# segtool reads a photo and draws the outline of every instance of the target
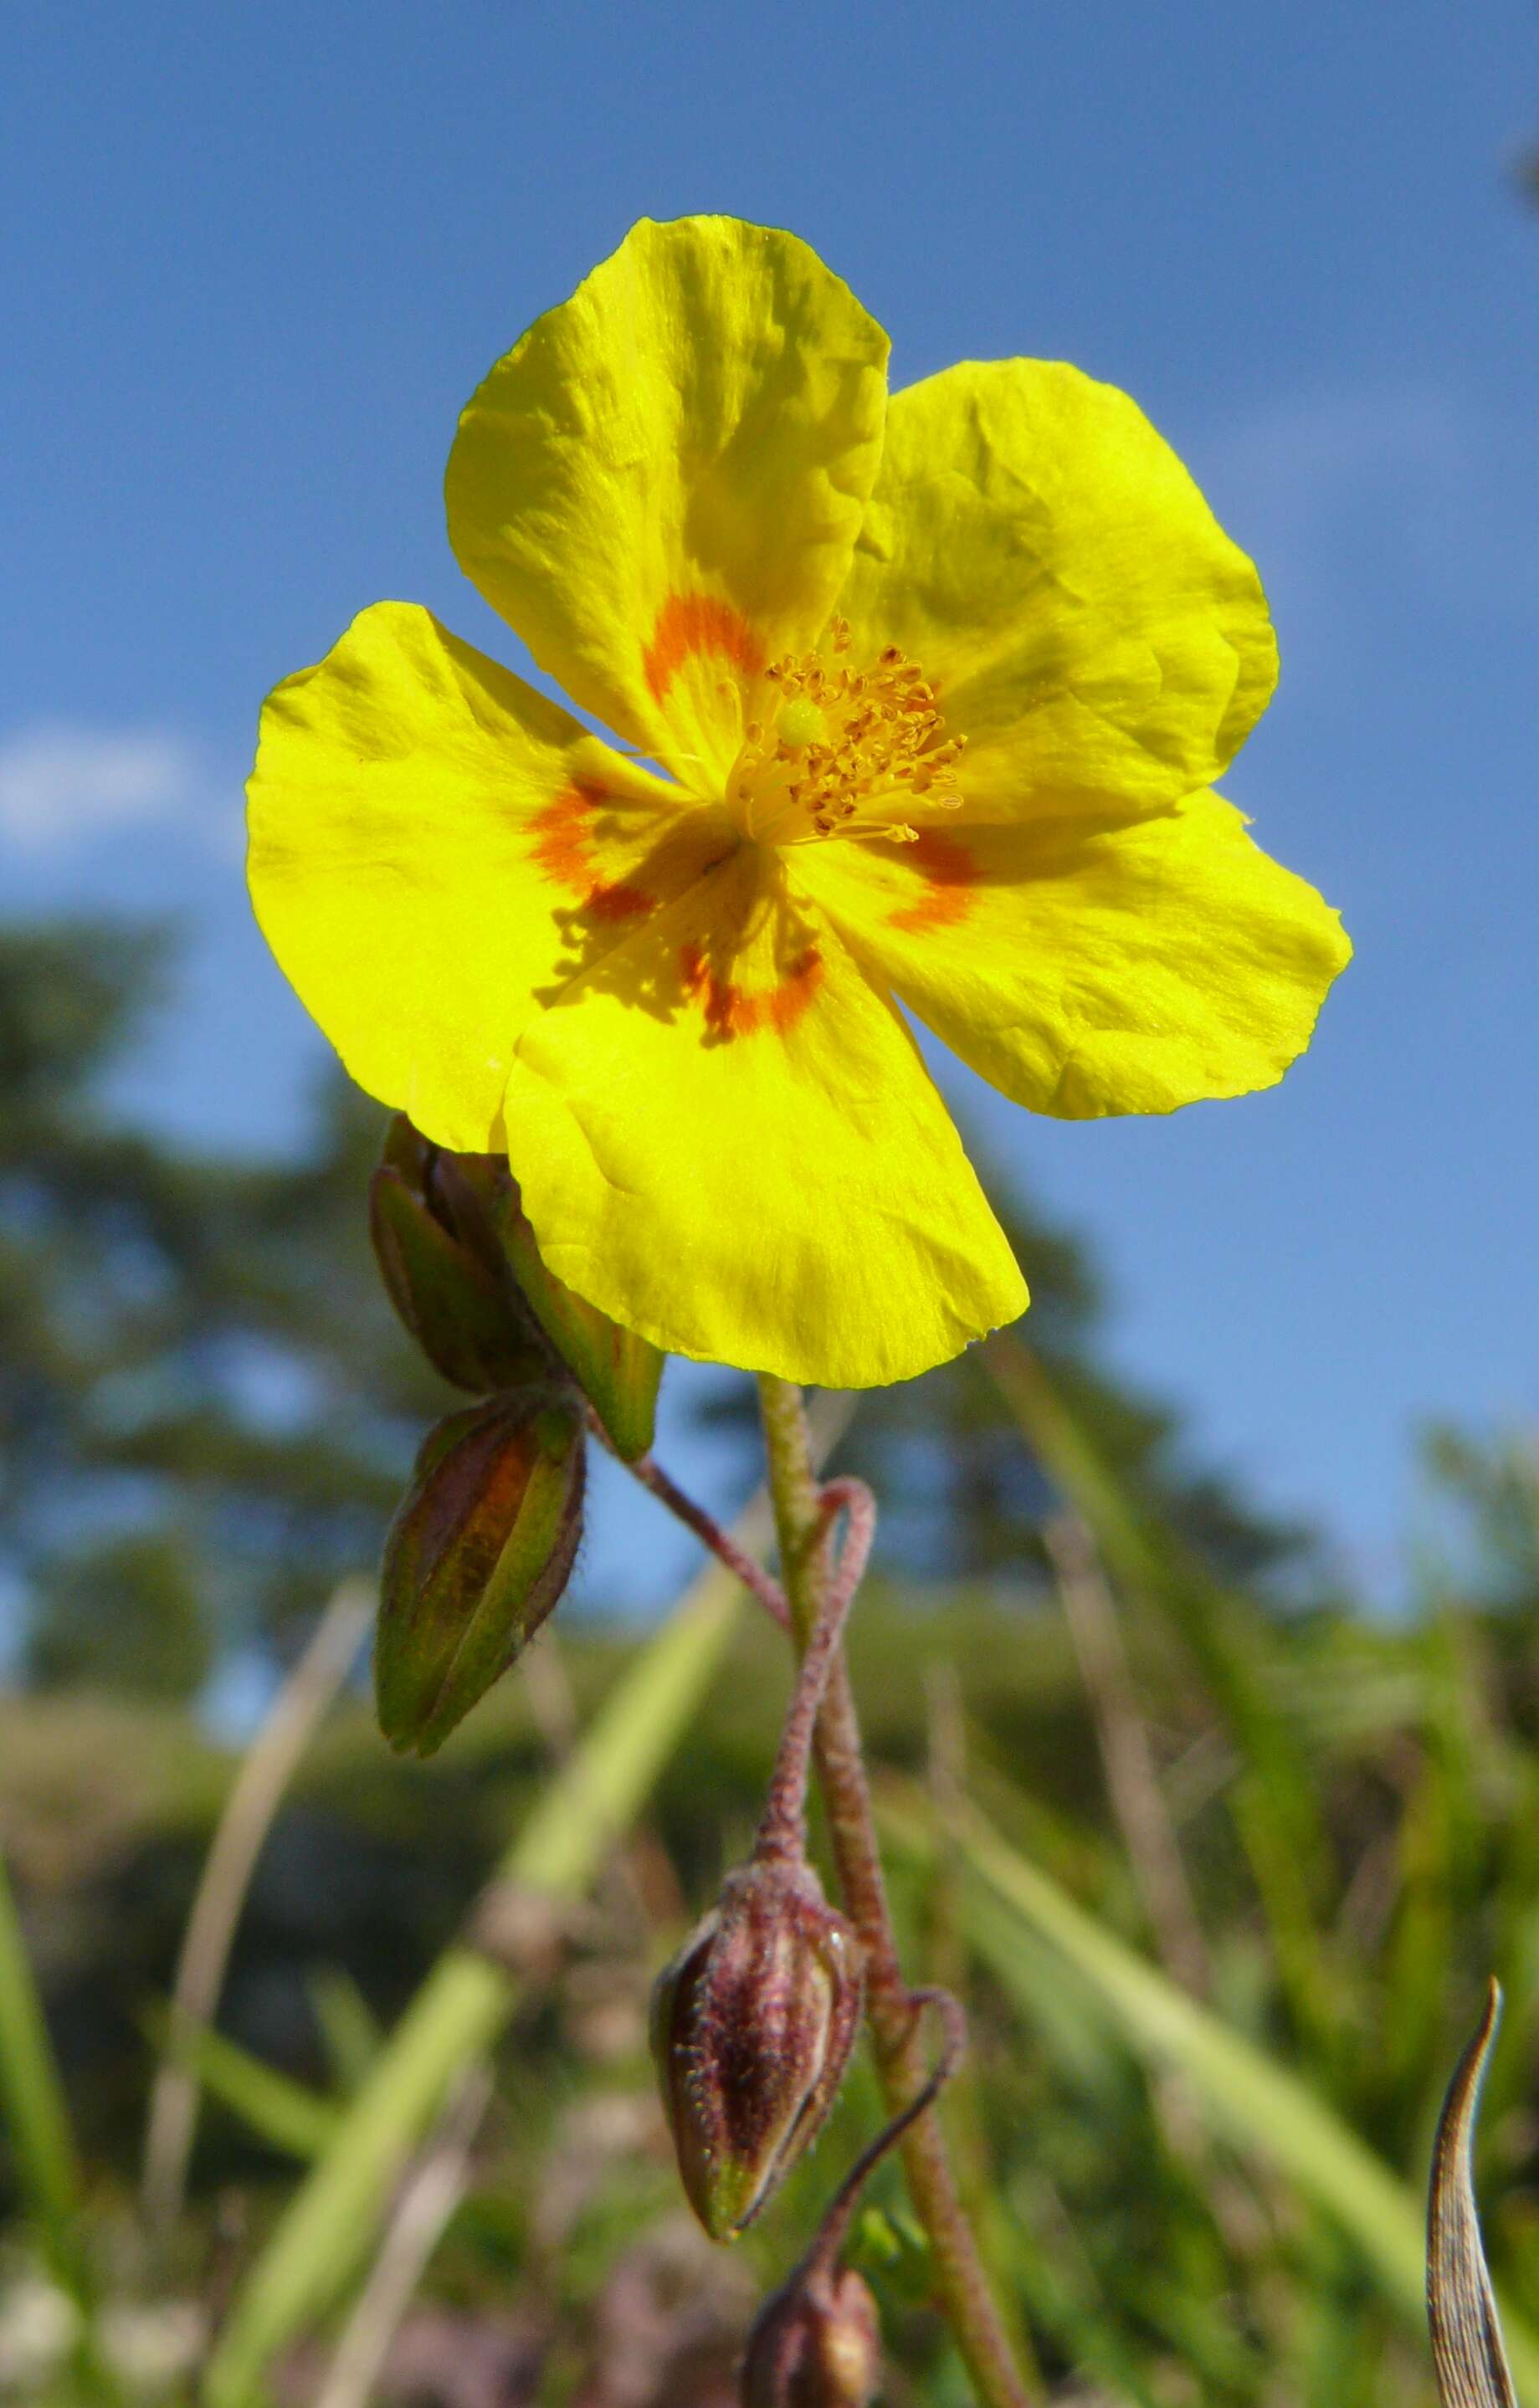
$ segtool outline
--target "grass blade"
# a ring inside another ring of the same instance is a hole
[[[337,1588],[240,1767],[215,1834],[186,1928],[175,1979],[171,2013],[174,2032],[189,2035],[212,2024],[232,1945],[257,1861],[295,1771],[358,1654],[376,1602],[372,1584],[352,1578]],[[180,2047],[165,2057],[151,2090],[141,2194],[147,2222],[153,2232],[165,2233],[180,2214],[195,2132],[198,2100],[195,2054]]]
[[[999,1975],[1029,2013],[1034,1985],[1017,1977],[996,1909],[1005,1907],[1028,1942],[1047,1944],[1074,1973],[1131,2049],[1150,2064],[1179,2071],[1216,2128],[1240,2146],[1266,2157],[1354,2243],[1396,2310],[1419,2330],[1423,2315],[1423,2231],[1419,2200],[1309,2086],[1186,1994],[1008,1844],[974,1810],[963,1810],[953,1824],[962,1858],[980,1886],[985,1910],[977,1920],[977,1938]],[[923,1856],[934,1850],[932,1812],[919,1796],[892,1789],[883,1817],[897,1842]],[[1539,2394],[1539,2336],[1504,2310],[1510,2353],[1525,2389]]]
[[[167,2060],[178,2064],[270,2147],[304,2161],[318,2157],[337,2134],[342,2114],[338,2104],[286,2075],[212,2028],[195,2025],[179,2028],[169,2014],[152,2020]]]
[[[0,1856],[0,2100],[6,2111],[20,2186],[34,2218],[49,2267],[56,2281],[82,2306],[86,2304],[87,2285],[79,2230],[80,2178],[64,2092],[3,1858]]]
[[[1427,2306],[1434,2364],[1443,2408],[1517,2408],[1481,2239],[1473,2182],[1473,2143],[1482,2080],[1500,2018],[1502,1991],[1494,1980],[1490,1983],[1485,2013],[1452,2077],[1439,2122],[1433,2155],[1427,2231]]]
[[[382,2247],[343,2333],[314,2408],[367,2408],[396,2330],[439,2242],[471,2181],[475,2143],[493,2092],[490,2070],[479,2065],[471,2070],[444,2111],[438,2127],[402,2186]]]
[[[1092,1533],[1102,1560],[1129,1595],[1147,1598],[1174,1631],[1226,1720],[1245,1765],[1232,1798],[1235,1819],[1267,1914],[1280,1976],[1301,2028],[1309,2033],[1323,2064],[1333,2062],[1340,2017],[1339,1972],[1327,1962],[1318,1939],[1318,1908],[1329,1888],[1329,1854],[1310,1768],[1270,1691],[1271,1636],[1253,1602],[1220,1584],[1172,1530],[1129,1495],[1038,1354],[1012,1331],[999,1331],[982,1344],[978,1355],[1029,1448]]]
[[[366,2078],[379,2055],[382,2036],[372,2012],[357,1984],[342,1966],[333,1965],[318,1969],[307,1986],[333,2082],[338,2090],[351,2094]]]

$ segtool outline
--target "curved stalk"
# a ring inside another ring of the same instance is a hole
[[[188,2043],[214,2019],[235,1934],[261,1851],[298,1764],[357,1656],[375,1606],[373,1584],[353,1578],[339,1584],[243,1759],[207,1859],[179,1957],[171,2004],[171,2043],[152,2087],[141,2189],[145,2223],[156,2236],[167,2233],[180,2211],[198,2115],[199,2082]]]
[[[841,1651],[834,1656],[816,1726],[816,1754],[831,1841],[846,1910],[860,1934],[866,1951],[868,2019],[888,2112],[899,2114],[928,2079],[915,1996],[908,1987],[897,1952],[877,1842],[856,1708]],[[987,2283],[975,2236],[962,2206],[943,2135],[933,2112],[926,2112],[905,2133],[901,2146],[910,2197],[930,2244],[938,2297],[984,2408],[1030,2408],[1030,2401]],[[770,1489],[780,1545],[782,1577],[799,1649],[825,1619],[829,1586],[837,1576],[828,1547],[829,1519],[813,1464],[801,1391],[767,1373],[759,1381]]]
[[[799,1861],[806,1845],[805,1801],[816,1722],[831,1669],[838,1655],[844,1623],[868,1561],[875,1531],[876,1511],[872,1494],[863,1482],[843,1479],[824,1485],[820,1498],[826,1529],[842,1515],[847,1517],[847,1536],[819,1605],[817,1621],[803,1647],[795,1694],[782,1733],[754,1851],[756,1860],[775,1856]]]

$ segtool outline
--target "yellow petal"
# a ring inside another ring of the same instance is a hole
[[[825,843],[798,848],[790,875],[822,905],[854,950],[974,1069],[1014,1100],[1062,1118],[1166,1111],[1200,1098],[1230,1096],[1272,1085],[1307,1044],[1325,992],[1351,953],[1337,916],[1309,885],[1273,861],[1246,837],[1244,815],[1215,793],[1201,793],[1169,815],[1098,828],[1078,815],[1054,821],[925,830],[913,845]]]
[[[614,753],[568,714],[410,605],[382,604],[362,614],[323,663],[290,678],[267,699],[250,793],[250,884],[258,919],[284,972],[360,1085],[406,1112],[437,1142],[466,1151],[494,1147],[512,1046],[524,1023],[577,968],[596,961],[640,920],[682,891],[723,845],[722,824],[709,812],[679,818],[680,792]]]
[[[853,626],[852,658],[867,657],[892,641],[919,663],[935,689],[947,731],[969,738],[960,779],[972,815],[1006,818],[1112,796],[1137,810],[1165,807],[1217,777],[1261,711],[1275,681],[1275,650],[1262,590],[1252,564],[1224,535],[1183,466],[1127,395],[1062,364],[1015,360],[956,366],[891,397],[883,464],[841,609]]]
[[[544,1260],[580,1294],[669,1351],[817,1383],[868,1386],[905,1378],[950,1356],[1026,1305],[1022,1280],[900,1015],[863,975],[818,912],[788,904],[782,877],[767,855],[745,846],[524,1029],[504,1103],[510,1153]]]
[[[449,463],[446,489],[451,543],[463,568],[575,701],[702,793],[718,794],[741,739],[741,688],[771,658],[813,640],[842,583],[881,450],[887,338],[843,285],[796,236],[716,216],[660,224],[643,220],[567,302],[543,316],[492,371],[465,411]]]

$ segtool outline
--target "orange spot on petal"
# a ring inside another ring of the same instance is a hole
[[[681,950],[680,965],[686,989],[700,1006],[708,1027],[718,1037],[728,1039],[770,1030],[784,1039],[809,1008],[823,979],[822,957],[816,946],[809,946],[791,962],[783,977],[768,989],[750,990],[711,969],[698,946],[690,943]]]
[[[955,926],[968,917],[975,900],[969,890],[976,883],[979,874],[971,854],[955,837],[936,829],[921,830],[914,844],[904,849],[904,862],[917,867],[927,882],[928,890],[917,901],[889,914],[889,925],[902,932],[922,935]]]
[[[533,856],[546,876],[597,919],[616,923],[652,910],[657,898],[629,882],[607,882],[597,866],[593,850],[593,821],[607,797],[602,788],[579,782],[562,791],[531,820]]]
[[[562,792],[532,819],[534,857],[547,877],[568,893],[585,896],[595,880],[589,843],[589,825],[598,797],[575,787]]]
[[[764,665],[763,647],[746,621],[731,605],[714,596],[701,594],[670,595],[660,609],[650,643],[643,650],[643,668],[647,686],[654,701],[660,704],[686,657],[709,651],[726,657],[745,678],[757,676]]]

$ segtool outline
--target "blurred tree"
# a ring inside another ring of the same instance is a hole
[[[40,1687],[66,1687],[87,1683],[129,1695],[186,1699],[197,1693],[212,1666],[212,1641],[195,1556],[183,1531],[124,1532],[77,1553],[62,1554],[43,1565],[30,1628],[27,1659],[33,1681]]]
[[[342,1569],[371,1560],[424,1417],[443,1405],[445,1391],[399,1333],[371,1270],[362,1197],[384,1116],[338,1076],[324,1092],[313,1153],[295,1166],[200,1160],[122,1126],[102,1104],[102,1082],[164,990],[171,960],[165,932],[85,924],[0,931],[0,1577],[36,1610],[29,1659],[36,1674],[165,1690],[194,1686],[207,1669],[211,1637],[259,1631],[278,1641]]]
[[[1532,1615],[1539,1602],[1539,1437],[1532,1429],[1505,1431],[1487,1438],[1441,1423],[1425,1432],[1421,1450],[1434,1497],[1453,1509],[1458,1578],[1478,1602],[1504,1613]]]

